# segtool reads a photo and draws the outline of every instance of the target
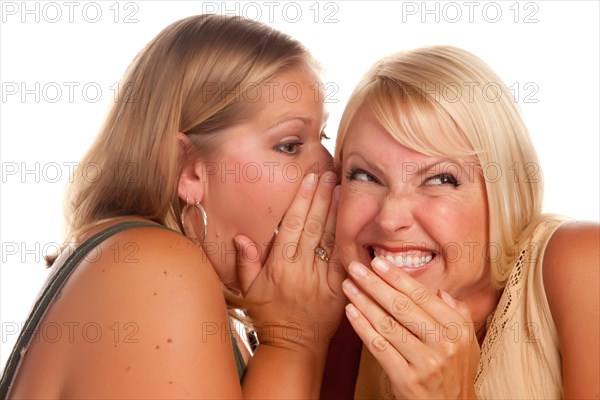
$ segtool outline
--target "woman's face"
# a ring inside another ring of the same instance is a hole
[[[304,69],[294,69],[277,75],[262,88],[262,92],[253,95],[257,112],[246,122],[237,125],[222,132],[224,139],[216,153],[205,161],[205,188],[202,202],[208,217],[207,237],[203,246],[207,255],[224,283],[232,288],[237,288],[236,253],[233,240],[234,235],[245,234],[260,246],[261,263],[267,259],[269,246],[276,229],[293,198],[303,177],[310,172],[322,173],[327,169],[332,170],[332,158],[321,142],[324,137],[324,127],[326,119],[320,81],[315,74]]]
[[[336,239],[344,266],[355,259],[368,266],[375,255],[383,256],[432,290],[443,289],[459,300],[468,301],[477,291],[489,289],[489,268],[486,261],[488,223],[484,181],[474,164],[442,157],[424,155],[402,146],[363,107],[352,123],[345,138],[342,154],[342,180],[336,234]],[[444,133],[439,131],[441,139]]]

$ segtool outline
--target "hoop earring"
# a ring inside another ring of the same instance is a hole
[[[186,205],[183,209],[181,213],[181,221],[185,235],[193,241],[199,246],[202,246],[207,234],[207,215],[203,207],[198,199],[196,199],[194,204],[189,203],[188,199],[186,197]],[[203,226],[203,235],[201,241],[198,237],[196,228],[198,224],[197,225],[197,220],[199,220],[201,215]],[[186,224],[186,217],[188,212],[191,208],[196,209],[194,210],[199,211],[199,215],[197,213],[191,217],[191,221]]]

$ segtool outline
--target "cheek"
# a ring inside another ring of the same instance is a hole
[[[483,252],[487,242],[487,215],[484,202],[457,201],[445,199],[432,199],[421,204],[419,208],[419,222],[426,232],[437,244],[444,253],[445,261],[461,274],[472,273],[472,265],[479,269],[483,261]]]
[[[240,209],[252,222],[255,226],[257,221],[261,221],[260,226],[268,225],[269,229],[275,227],[281,219],[290,205],[297,190],[299,183],[291,183],[278,178],[267,179],[264,175],[261,180],[253,183],[247,182],[242,182],[236,187],[238,206]]]
[[[377,214],[378,204],[378,200],[374,197],[363,193],[351,192],[342,183],[342,188],[340,195],[337,218],[336,231],[336,242],[340,250],[343,261],[347,257],[354,257],[356,252],[356,246],[360,244],[360,239],[361,233],[365,232],[374,220]]]
[[[221,182],[218,188],[213,191],[215,204],[219,227],[224,232],[228,232],[233,235],[241,233],[248,236],[258,243],[266,243],[271,239],[274,231],[290,204],[299,184],[286,181],[279,175],[264,171],[261,179],[229,179],[225,182]]]
[[[467,213],[463,204],[453,201],[450,202],[442,200],[439,201],[433,200],[426,203],[423,211],[427,216],[431,224],[435,225],[436,231],[440,232],[444,232],[449,236],[453,236],[455,240],[462,236],[458,233],[465,230],[463,228],[466,223],[471,223],[468,219]]]
[[[471,241],[475,237],[479,237],[481,232],[485,231],[486,221],[486,216],[479,204],[457,200],[439,199],[436,198],[421,202],[415,214],[421,225],[425,227],[438,242],[443,243],[451,242],[458,243],[462,243],[466,241]]]

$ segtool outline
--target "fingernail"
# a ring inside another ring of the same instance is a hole
[[[375,257],[371,263],[374,269],[382,273],[386,273],[389,269],[389,264],[381,257]]]
[[[351,262],[349,266],[349,270],[353,275],[357,277],[361,277],[361,278],[367,275],[367,271],[365,267],[361,264],[357,262]]]
[[[358,288],[356,286],[351,280],[347,279],[343,282],[343,289],[348,293],[353,295],[357,295],[359,292]]]
[[[314,186],[317,182],[318,181],[317,178],[316,174],[314,172],[308,174],[304,182],[306,187],[309,188]]]
[[[358,318],[360,314],[359,313],[355,306],[352,304],[348,304],[345,309],[346,309],[346,314],[349,319],[354,319]]]

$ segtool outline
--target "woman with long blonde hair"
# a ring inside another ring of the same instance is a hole
[[[355,355],[343,365],[361,367],[350,372],[328,374],[324,394],[340,394],[357,398],[505,398],[596,398],[600,396],[599,294],[599,225],[542,213],[543,181],[539,162],[518,109],[508,88],[486,64],[465,50],[443,45],[396,53],[377,62],[354,90],[341,120],[335,154],[342,178],[336,236],[341,261],[350,275],[343,288],[350,301],[345,314],[364,345],[355,352],[352,337],[341,331],[337,339],[347,339],[347,352]],[[337,391],[330,391],[337,379]]]
[[[68,241],[77,243],[50,260],[53,271],[22,332],[2,376],[0,397],[21,398],[308,398],[318,394],[327,345],[324,328],[335,329],[341,317],[344,297],[340,290],[344,273],[331,258],[336,208],[331,158],[322,144],[326,119],[322,93],[314,93],[319,81],[317,65],[305,48],[286,35],[257,22],[231,16],[201,15],[175,22],[160,33],[133,61],[120,85],[122,89],[98,137],[79,167],[67,199]],[[63,335],[49,335],[50,329],[59,327]]]

